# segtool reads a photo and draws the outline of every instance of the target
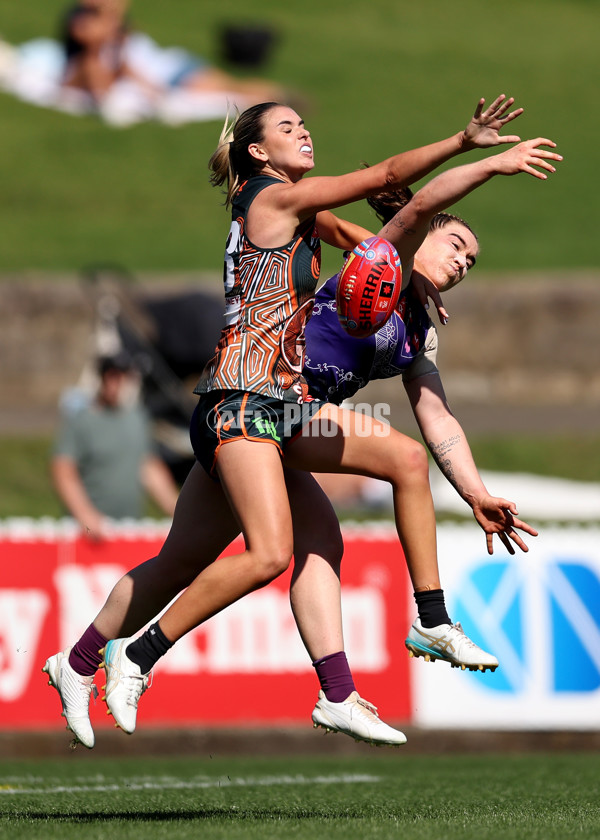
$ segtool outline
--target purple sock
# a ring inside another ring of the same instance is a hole
[[[102,656],[98,651],[105,646],[108,640],[100,634],[92,623],[85,631],[79,640],[73,647],[69,656],[69,663],[75,672],[83,676],[94,676],[102,660]]]
[[[328,701],[338,703],[344,701],[355,689],[354,683],[345,652],[341,651],[321,658],[312,663],[316,670],[321,687]]]

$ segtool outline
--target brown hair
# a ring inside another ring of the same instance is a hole
[[[400,210],[410,201],[413,196],[413,192],[407,186],[391,192],[379,193],[365,199],[375,212],[382,225],[387,224],[399,210]]]
[[[440,212],[433,217],[430,222],[429,227],[430,232],[434,230],[442,228],[452,222],[459,223],[472,233],[478,243],[479,241],[477,235],[466,221],[460,217],[446,212]]]
[[[229,206],[240,183],[257,172],[258,165],[248,152],[249,144],[260,143],[264,138],[264,117],[273,108],[279,105],[275,102],[267,102],[255,105],[247,109],[232,120],[227,115],[219,140],[217,148],[209,160],[209,169],[213,172],[209,180],[213,186],[226,185],[226,206]]]

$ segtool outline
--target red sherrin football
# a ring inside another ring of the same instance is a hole
[[[375,236],[366,239],[354,248],[348,257],[339,275],[336,294],[337,313],[341,324],[345,331],[353,337],[364,338],[374,334],[387,322],[397,305],[402,285],[402,271],[400,259],[394,247],[385,239]]]

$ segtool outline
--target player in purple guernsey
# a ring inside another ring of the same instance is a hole
[[[524,551],[528,550],[517,530],[536,536],[536,531],[518,517],[515,503],[489,494],[476,467],[464,432],[448,406],[436,363],[437,334],[425,307],[428,294],[435,301],[442,324],[449,318],[439,295],[461,282],[475,263],[479,252],[478,240],[466,221],[442,211],[496,175],[524,172],[545,180],[545,171],[555,171],[548,159],[559,160],[560,156],[539,147],[552,142],[541,138],[522,143],[496,157],[450,170],[429,182],[414,197],[406,189],[395,196],[383,195],[368,199],[385,226],[377,234],[391,241],[401,258],[405,287],[395,313],[376,335],[359,339],[346,334],[336,313],[336,275],[318,290],[312,317],[307,326],[304,376],[315,397],[338,404],[351,397],[370,380],[401,375],[422,435],[443,474],[472,509],[476,520],[485,532],[488,552],[493,553],[493,535],[497,535],[510,553],[515,553],[511,541]],[[397,489],[400,484],[393,480],[395,517],[419,611],[405,642],[410,655],[449,661],[454,666],[483,670],[498,666],[495,657],[478,648],[466,635],[459,624],[453,624],[446,612],[436,556],[405,543],[400,515],[403,500]],[[387,440],[388,458],[393,459],[392,446],[402,453],[406,436],[395,433]],[[435,546],[434,520],[421,533],[422,542]],[[371,475],[389,480],[383,460],[381,476],[374,467]],[[322,726],[318,702],[312,719]],[[292,445],[287,462],[294,466]]]
[[[448,406],[436,363],[437,333],[426,308],[428,295],[435,302],[442,324],[449,320],[439,295],[460,283],[476,262],[479,246],[475,234],[464,220],[443,211],[497,174],[511,175],[522,171],[544,180],[548,176],[532,167],[555,171],[549,160],[560,160],[560,156],[539,148],[544,145],[555,146],[550,140],[538,138],[520,144],[503,153],[479,162],[454,168],[434,178],[414,196],[408,189],[367,199],[384,225],[378,233],[396,247],[402,262],[404,286],[396,311],[382,329],[368,338],[354,338],[346,333],[337,316],[335,299],[337,275],[329,279],[317,292],[312,317],[307,326],[304,374],[312,395],[339,405],[372,380],[401,376],[422,434],[436,462],[445,476],[473,510],[476,519],[486,533],[488,551],[492,554],[492,539],[495,532],[509,551],[513,552],[510,539],[523,551],[527,547],[516,533],[515,526],[535,535],[527,524],[515,519],[516,505],[488,494],[475,465],[464,432]],[[409,562],[409,570],[414,583],[417,571]],[[425,576],[434,572],[431,566]]]
[[[422,353],[431,323],[427,312],[410,285],[402,291],[397,309],[381,330],[366,339],[349,336],[341,327],[337,315],[335,298],[338,275],[334,275],[317,292],[312,317],[306,328],[306,350],[304,374],[312,394],[322,399],[338,404],[352,397],[371,380],[394,377],[406,371],[418,355]]]

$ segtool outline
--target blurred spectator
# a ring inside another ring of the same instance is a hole
[[[148,418],[136,399],[138,378],[130,357],[122,353],[111,357],[103,357],[98,361],[99,386],[95,399],[87,404],[76,406],[66,413],[55,445],[51,465],[52,479],[57,492],[69,512],[91,539],[103,539],[111,520],[142,517],[146,491],[167,515],[173,515],[178,490],[167,467],[153,452]]]
[[[66,63],[63,81],[65,85],[79,89],[89,94],[98,102],[104,98],[112,86],[126,71],[121,62],[120,54],[127,30],[124,19],[125,4],[116,0],[82,0],[77,5],[69,9],[65,16],[63,33]]]
[[[162,48],[149,36],[132,28],[126,17],[127,0],[80,0],[65,14],[63,38],[67,61],[63,81],[65,86],[88,94],[100,108],[130,110],[137,107],[143,117],[150,116],[155,109],[187,110],[198,104],[203,107],[215,96],[214,105],[221,108],[228,101],[242,109],[258,102],[285,99],[284,91],[279,85],[259,78],[237,78],[213,66],[181,48]],[[172,96],[174,92],[185,95]]]

